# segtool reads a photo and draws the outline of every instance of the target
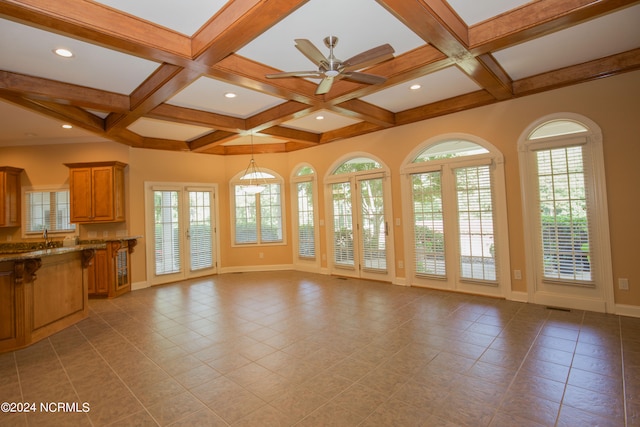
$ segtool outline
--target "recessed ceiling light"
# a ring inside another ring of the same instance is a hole
[[[72,125],[68,124],[64,124],[63,123],[62,128],[67,129],[72,129],[73,127]]]
[[[53,52],[57,55],[64,58],[70,58],[74,56],[72,52],[70,50],[63,48],[58,48],[53,50]]]
[[[237,95],[235,93],[231,92],[228,92],[223,95],[227,98],[235,98]]]
[[[410,89],[413,90],[417,90],[421,88],[421,85],[419,84],[414,84],[410,86]]]
[[[317,117],[316,115],[316,120],[324,120],[324,116],[320,115],[318,115]]]

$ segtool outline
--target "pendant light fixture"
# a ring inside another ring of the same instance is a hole
[[[266,189],[267,185],[265,178],[271,176],[270,174],[266,174],[261,171],[254,159],[253,140],[253,133],[251,133],[251,158],[244,174],[240,179],[242,181],[248,181],[248,184],[242,185],[242,191],[246,194],[256,194],[260,193]]]

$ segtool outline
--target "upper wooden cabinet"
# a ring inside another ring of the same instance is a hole
[[[18,227],[21,223],[21,175],[23,169],[10,167],[0,167],[0,227]]]
[[[78,163],[65,164],[70,170],[71,223],[120,222],[125,221],[124,195],[124,170],[127,165],[116,161],[106,162]]]

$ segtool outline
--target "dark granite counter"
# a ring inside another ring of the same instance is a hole
[[[18,261],[41,258],[50,256],[82,251],[89,249],[103,249],[106,247],[106,243],[102,242],[103,243],[81,244],[68,247],[58,247],[42,249],[22,249],[0,248],[0,262],[11,261]]]

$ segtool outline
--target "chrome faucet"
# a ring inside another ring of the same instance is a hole
[[[53,241],[51,241],[48,237],[48,231],[46,228],[43,233],[44,242],[44,246],[45,248],[49,248],[53,247]]]

